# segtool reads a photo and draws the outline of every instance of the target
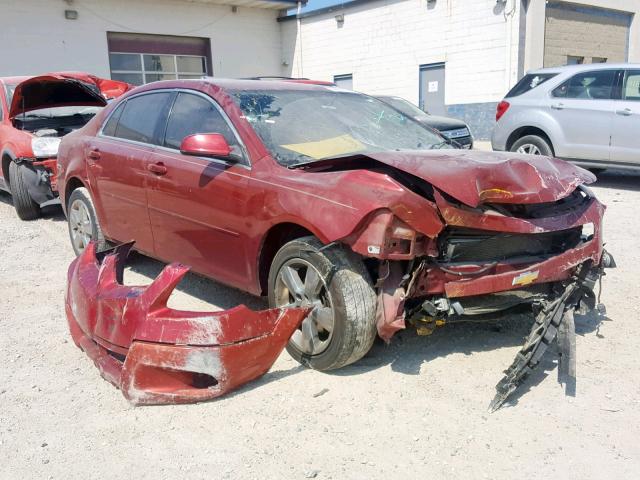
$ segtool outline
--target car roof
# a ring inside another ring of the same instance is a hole
[[[314,82],[305,82],[286,80],[265,80],[243,79],[235,79],[212,77],[203,77],[198,79],[167,80],[149,83],[144,85],[139,86],[133,90],[139,92],[165,88],[193,88],[198,85],[201,86],[203,82],[214,86],[224,90],[234,90],[291,91],[337,91],[352,92],[349,90],[342,89],[332,84],[326,84]]]
[[[16,85],[30,78],[33,78],[30,76],[14,76],[12,77],[0,77],[0,82],[1,82],[7,85]]]
[[[598,63],[594,64],[588,64],[568,65],[564,66],[543,68],[529,71],[527,74],[561,73],[578,73],[584,71],[620,69],[626,69],[635,68],[640,69],[640,64],[628,63]]]

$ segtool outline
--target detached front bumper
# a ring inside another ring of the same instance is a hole
[[[174,289],[189,269],[179,264],[168,265],[148,287],[131,287],[122,285],[123,268],[131,244],[121,245],[106,255],[96,254],[95,244],[91,243],[82,255],[69,266],[66,299],[66,312],[71,334],[76,345],[89,355],[105,379],[120,389],[125,397],[134,405],[202,402],[218,397],[266,373],[283,350],[292,334],[308,313],[307,309],[277,309],[255,312],[243,306],[220,312],[192,312],[175,310],[167,307],[167,302]]]

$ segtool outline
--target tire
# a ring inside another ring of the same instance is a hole
[[[69,197],[67,207],[67,218],[69,235],[73,249],[76,255],[80,255],[84,250],[89,241],[95,241],[97,244],[97,252],[106,249],[108,245],[105,239],[96,214],[93,202],[87,189],[83,187],[74,190]],[[89,224],[85,223],[88,218]]]
[[[286,269],[301,263],[307,264],[307,269],[304,273],[304,281],[308,279],[309,265],[319,274],[321,306],[316,300],[314,310],[304,322],[301,328],[294,333],[287,347],[289,354],[300,363],[316,370],[325,371],[341,368],[359,360],[370,350],[376,337],[376,296],[369,276],[360,257],[338,245],[320,250],[324,245],[316,238],[311,236],[298,239],[285,244],[277,253],[271,265],[268,282],[270,306],[277,307],[292,303],[290,289],[284,287],[284,273]],[[304,333],[306,326],[316,329],[317,338],[325,344],[315,353],[313,348],[302,349],[299,342],[304,343]],[[331,333],[321,328],[322,312],[332,311],[332,323]]]
[[[26,166],[18,164],[12,161],[9,167],[9,174],[10,188],[14,207],[19,218],[23,220],[33,220],[40,217],[40,208],[38,204],[34,202],[29,193],[24,177],[24,169],[30,168]]]
[[[554,156],[554,153],[552,147],[546,139],[536,135],[527,135],[517,140],[511,147],[510,151],[513,152],[531,154],[535,155]]]

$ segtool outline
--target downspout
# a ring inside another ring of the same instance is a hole
[[[513,60],[512,56],[513,38],[513,28],[514,20],[517,8],[517,2],[520,0],[511,0],[512,6],[508,11],[507,7],[509,0],[505,4],[504,16],[506,25],[505,26],[506,31],[505,42],[505,91],[508,91],[512,86],[512,72]]]
[[[299,48],[298,69],[298,77],[303,77],[303,60],[302,55],[303,57],[302,48],[302,24],[301,17],[302,1],[300,0],[297,3],[297,13],[296,17],[297,19],[298,41]]]

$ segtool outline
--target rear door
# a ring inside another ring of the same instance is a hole
[[[147,168],[148,162],[166,120],[167,111],[174,94],[170,92],[153,92],[139,95],[128,99],[116,108],[98,136],[94,137],[87,146],[86,154],[89,178],[93,185],[94,199],[101,225],[107,238],[118,241],[136,240],[136,248],[146,253],[153,253],[153,241],[147,205],[147,189],[150,173]]]
[[[163,145],[155,149],[151,159],[152,164],[161,167],[162,173],[153,175],[148,193],[149,211],[155,245],[156,256],[164,260],[177,261],[193,266],[194,270],[229,284],[246,288],[249,266],[245,249],[247,234],[247,212],[250,206],[247,184],[250,170],[241,143],[221,109],[209,96],[193,91],[180,91],[175,99],[167,122]],[[180,144],[184,138],[195,133],[221,133],[238,156],[237,162],[221,158],[209,158],[180,154]]]
[[[602,161],[609,160],[610,154],[610,139],[613,123],[615,106],[614,97],[616,76],[617,70],[596,70],[578,73],[553,90],[550,106],[551,115],[558,123],[563,135],[563,146],[564,156],[571,158]]]
[[[612,131],[611,142],[611,161],[640,164],[640,69],[631,69],[624,72],[624,79],[622,85],[622,93],[621,100],[615,101],[615,113]]]

